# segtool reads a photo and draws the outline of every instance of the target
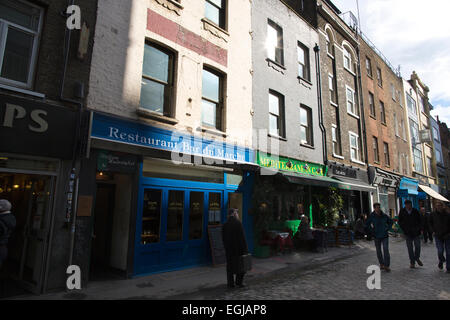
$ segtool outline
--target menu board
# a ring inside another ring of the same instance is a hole
[[[211,252],[213,265],[216,266],[222,265],[226,263],[226,258],[225,249],[223,244],[222,233],[222,225],[212,225],[208,226],[208,232],[210,243]]]

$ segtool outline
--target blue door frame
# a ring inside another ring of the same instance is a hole
[[[251,234],[251,222],[247,213],[249,208],[251,185],[252,179],[246,179],[250,174],[244,173],[244,182],[241,187],[227,184],[227,174],[224,173],[224,184],[192,181],[164,179],[160,178],[148,178],[142,176],[142,163],[140,164],[140,179],[136,223],[134,266],[133,275],[138,276],[211,264],[211,258],[208,234],[208,210],[210,193],[221,193],[221,223],[225,223],[228,201],[228,194],[237,192],[243,194],[243,212],[242,216],[248,239],[252,239]],[[160,237],[159,243],[147,244],[141,244],[144,193],[146,189],[162,190],[161,208]],[[183,228],[181,241],[171,242],[166,242],[168,195],[171,190],[184,192]],[[203,210],[203,221],[202,240],[189,240],[189,222],[190,196],[191,192],[203,192],[204,197]],[[249,243],[250,251],[253,246]]]

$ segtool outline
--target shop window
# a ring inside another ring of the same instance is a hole
[[[36,65],[37,56],[43,9],[23,1],[0,0],[0,81],[6,84],[26,88],[32,88],[33,75]]]
[[[225,29],[226,22],[226,0],[205,0],[205,17],[212,22],[221,28]]]
[[[160,243],[161,209],[162,190],[152,190],[148,189],[144,191],[143,215],[142,218],[142,228],[141,243],[143,244]]]
[[[175,55],[171,52],[155,44],[147,43],[144,50],[144,57],[142,78],[140,104],[142,108],[166,116],[172,116],[171,105],[173,87],[174,69],[174,63]]]
[[[213,225],[220,224],[221,222],[221,193],[216,193],[210,192],[209,195],[208,214],[209,218],[208,219],[208,223],[209,225]]]
[[[212,70],[208,69],[203,69],[202,90],[202,124],[206,126],[214,128],[218,130],[223,130],[222,116],[223,118],[223,98],[224,76]]]
[[[203,228],[204,194],[203,192],[190,192],[190,201],[189,224],[189,240],[201,239],[202,237]]]
[[[178,191],[170,190],[168,200],[167,226],[167,230],[166,239],[167,242],[180,241],[182,240],[183,228],[183,223],[184,201],[184,191]]]

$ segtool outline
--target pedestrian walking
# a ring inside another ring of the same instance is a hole
[[[248,253],[248,248],[242,223],[239,219],[238,210],[236,209],[229,209],[227,221],[223,226],[222,229],[223,244],[225,249],[227,265],[227,282],[228,288],[234,288],[236,286],[241,288],[244,287],[243,281],[245,273],[240,270],[240,264],[241,256]],[[236,280],[234,277],[236,274]]]
[[[399,217],[399,225],[403,231],[405,236],[410,262],[410,268],[415,268],[416,261],[419,266],[423,266],[421,259],[420,261],[421,247],[421,243],[420,239],[422,224],[422,220],[420,214],[418,210],[412,207],[412,202],[409,200],[405,200],[405,207],[400,210]]]
[[[7,244],[8,246],[8,241],[11,235],[15,228],[16,224],[16,220],[14,216],[11,212],[12,206],[8,200],[4,199],[0,199],[0,271],[3,264],[7,257],[8,253]]]
[[[430,243],[433,243],[433,237],[432,232],[430,226],[430,213],[426,211],[426,208],[421,206],[420,211],[422,222],[422,234],[424,239],[424,243],[427,243],[429,239]]]
[[[450,273],[450,210],[444,207],[443,203],[440,201],[435,201],[435,209],[430,217],[430,227],[434,234],[437,248],[439,261],[438,268],[442,270],[445,262],[446,264],[447,273]],[[446,256],[444,258],[444,250]]]
[[[379,203],[374,203],[374,210],[367,220],[365,226],[369,233],[373,235],[376,248],[377,255],[380,265],[380,269],[390,272],[390,264],[389,241],[389,235],[388,230],[392,227],[393,221],[390,217],[383,212]]]

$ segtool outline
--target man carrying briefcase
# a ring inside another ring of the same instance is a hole
[[[228,288],[234,288],[236,286],[240,288],[244,287],[243,280],[245,273],[248,269],[250,256],[242,257],[248,254],[248,248],[242,224],[239,219],[238,210],[236,209],[229,209],[227,221],[223,226],[222,231],[223,242],[226,254],[227,268],[227,280]],[[234,275],[236,275],[236,280],[234,280]]]

